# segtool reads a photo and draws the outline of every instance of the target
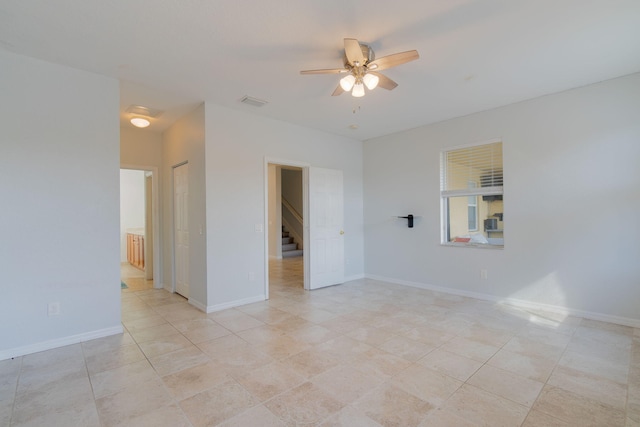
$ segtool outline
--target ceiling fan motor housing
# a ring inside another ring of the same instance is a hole
[[[359,65],[363,66],[375,60],[375,54],[372,48],[369,46],[365,44],[359,43],[363,55],[365,59],[365,63]],[[344,59],[344,64],[345,68],[351,68],[352,66],[349,62],[345,52]]]

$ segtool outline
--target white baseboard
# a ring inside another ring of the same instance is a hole
[[[227,309],[249,304],[257,302],[261,302],[266,300],[265,295],[260,295],[240,300],[237,300],[229,302],[206,307],[206,313],[210,313],[220,311]]]
[[[203,304],[198,301],[192,299],[188,299],[188,303],[198,309],[204,312],[207,312],[207,306]]]
[[[33,344],[6,350],[0,350],[0,360],[3,360],[34,353],[83,342],[112,335],[123,333],[123,328],[121,324],[120,325],[112,327],[84,333],[56,339]]]
[[[504,298],[491,295],[432,285],[375,275],[365,274],[365,278],[418,288],[438,292],[459,296],[467,297],[494,302],[506,304],[520,308],[534,310],[540,310],[548,312],[575,316],[591,320],[595,320],[610,323],[637,328],[640,328],[640,319],[629,318],[611,315],[602,313],[579,310],[568,307],[540,303],[512,298]]]

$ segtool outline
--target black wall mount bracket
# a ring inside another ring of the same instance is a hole
[[[407,219],[408,221],[408,228],[413,228],[414,222],[414,216],[411,214],[410,214],[406,216],[401,216],[397,217],[400,218]]]

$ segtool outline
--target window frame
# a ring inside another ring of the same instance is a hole
[[[503,249],[505,244],[486,244],[470,242],[452,242],[450,234],[449,220],[450,198],[464,196],[469,197],[473,196],[476,197],[476,215],[479,216],[479,210],[477,198],[481,196],[489,196],[500,195],[504,196],[504,186],[479,187],[455,190],[443,190],[446,173],[447,153],[458,150],[461,150],[478,146],[489,145],[496,143],[501,143],[502,157],[504,154],[504,143],[502,139],[493,139],[489,140],[468,144],[442,148],[440,152],[440,188],[441,232],[440,245],[454,247],[468,247],[492,249]],[[476,220],[478,228],[470,231],[480,231],[480,221],[478,216]],[[503,156],[502,166],[502,172],[504,177],[504,157]]]

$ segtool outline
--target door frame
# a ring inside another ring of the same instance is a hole
[[[159,180],[158,167],[154,166],[127,164],[120,164],[120,169],[150,171],[152,174],[152,209],[153,249],[153,274],[154,288],[159,289],[163,288],[163,279],[161,275],[161,266],[160,235],[159,212]]]
[[[310,279],[310,263],[309,226],[309,169],[311,165],[309,163],[293,160],[269,157],[264,156],[264,208],[264,244],[265,274],[264,280],[265,286],[265,299],[269,299],[269,165],[298,167],[302,169],[303,211],[303,239],[305,248],[303,253],[304,283],[304,289],[309,291]]]
[[[171,165],[171,237],[172,235],[171,244],[171,270],[172,272],[170,292],[172,293],[176,293],[177,286],[176,275],[176,244],[175,221],[175,178],[174,180],[175,169],[181,166],[183,166],[189,163],[188,161],[183,161],[173,165]]]

